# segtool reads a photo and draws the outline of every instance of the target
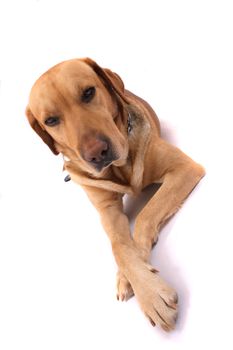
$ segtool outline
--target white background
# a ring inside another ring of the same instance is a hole
[[[191,349],[214,348],[233,349],[232,332],[232,242],[232,183],[233,53],[233,14],[231,1],[179,1],[127,1],[81,0],[47,1],[43,0],[0,2],[0,260],[0,350],[107,349]],[[90,56],[104,67],[110,68],[120,75],[128,88],[151,103],[160,118],[165,137],[206,167],[207,175],[185,203],[182,209],[165,228],[152,255],[152,261],[162,274],[178,291],[180,298],[180,314],[176,330],[169,334],[151,326],[141,312],[134,298],[126,303],[118,303],[115,297],[115,276],[116,268],[110,245],[100,224],[98,215],[87,199],[81,188],[74,184],[63,182],[62,159],[54,156],[28,126],[24,113],[30,88],[36,78],[51,66],[65,59]]]

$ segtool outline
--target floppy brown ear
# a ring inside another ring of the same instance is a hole
[[[56,150],[53,138],[43,129],[42,128],[32,113],[29,107],[27,107],[25,112],[29,122],[34,131],[37,133],[48,146],[55,155],[57,155],[60,153]]]
[[[111,94],[118,95],[125,103],[129,104],[129,102],[126,97],[125,94],[124,84],[122,80],[119,76],[118,74],[114,73],[109,69],[103,68],[100,67],[96,62],[89,58],[86,58],[82,60],[89,65],[101,79],[106,87],[108,89]]]

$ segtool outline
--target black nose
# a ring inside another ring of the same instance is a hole
[[[111,146],[109,141],[101,139],[95,139],[89,140],[88,145],[87,143],[83,154],[83,158],[89,163],[93,166],[99,171],[104,167],[105,167],[110,164],[113,160],[113,156]]]

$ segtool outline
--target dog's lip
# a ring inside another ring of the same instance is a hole
[[[118,167],[120,167],[126,164],[127,159],[123,158],[118,158],[116,159],[111,163],[115,166]]]
[[[105,169],[111,166],[115,161],[114,159],[112,160],[106,160],[103,165],[103,168],[101,169]]]
[[[111,165],[113,163],[111,162],[107,162],[105,163],[104,164],[103,169],[105,169]]]
[[[98,164],[94,165],[94,168],[100,173],[105,170],[112,165],[113,161],[114,160],[106,160],[100,167]]]
[[[103,168],[104,166],[104,168],[109,166],[109,165],[113,163],[113,160],[109,160],[105,162]]]
[[[99,169],[100,172],[102,172],[102,171],[107,169],[108,168],[112,165],[116,165],[115,163],[119,161],[119,158],[118,157],[110,160],[106,160],[103,165],[101,169]],[[97,171],[98,169],[98,167],[96,167]]]

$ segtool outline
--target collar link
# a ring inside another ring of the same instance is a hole
[[[133,126],[132,125],[132,117],[129,111],[128,112],[127,126],[127,130],[128,134],[130,134],[132,130]]]

